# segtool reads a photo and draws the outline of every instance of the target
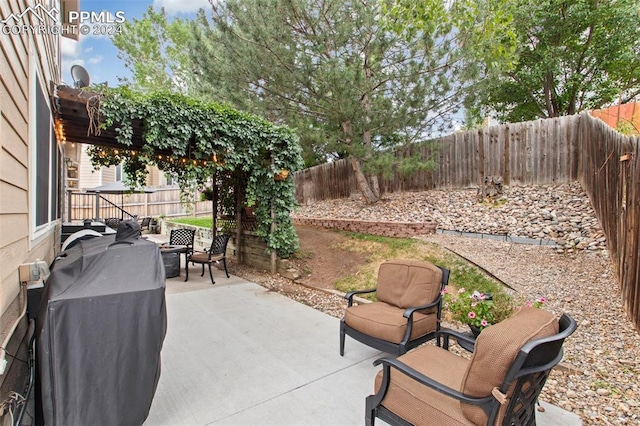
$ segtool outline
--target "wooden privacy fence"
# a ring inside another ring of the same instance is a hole
[[[640,167],[638,163],[640,154],[640,141],[638,137],[628,137],[618,133],[600,121],[587,114],[582,114],[578,131],[579,149],[579,180],[589,197],[607,239],[607,245],[620,286],[624,305],[629,318],[634,322],[636,329],[640,332],[640,255],[639,251],[640,231]]]
[[[579,116],[568,116],[492,127],[449,135],[437,140],[434,144],[415,146],[397,155],[413,155],[417,153],[424,159],[435,158],[436,168],[432,171],[419,171],[409,177],[396,172],[388,179],[380,174],[379,179],[382,192],[391,192],[445,188],[460,188],[476,185],[486,176],[498,175],[503,177],[505,184],[544,184],[576,181],[578,176],[577,145],[577,133]],[[303,206],[318,200],[344,198],[359,192],[348,160],[338,160],[294,173],[297,200]]]
[[[128,213],[140,217],[158,217],[162,215],[166,217],[175,217],[191,215],[212,215],[212,201],[196,201],[191,212],[180,200],[180,190],[175,188],[157,188],[153,193],[113,194],[100,194],[100,196],[119,206]],[[95,193],[88,193],[70,192],[67,221],[80,220],[96,217],[95,206]],[[100,213],[103,219],[112,213],[116,218],[120,216],[120,212],[115,211],[111,213],[108,209],[106,213]]]
[[[388,192],[442,188],[461,188],[479,185],[485,176],[503,176],[504,184],[539,185],[579,181],[587,193],[607,239],[607,244],[618,280],[627,314],[640,332],[640,168],[638,164],[640,152],[638,137],[627,137],[618,133],[602,122],[586,113],[580,115],[497,126],[447,136],[439,139],[430,147],[415,147],[425,160],[435,156],[436,168],[429,172],[419,172],[408,178],[396,173],[389,179],[379,176],[381,191]],[[303,205],[326,199],[345,198],[359,192],[350,166],[346,159],[299,171],[294,174],[298,202]]]

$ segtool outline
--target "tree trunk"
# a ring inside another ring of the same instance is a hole
[[[365,112],[365,127],[363,131],[363,144],[366,150],[364,159],[367,160],[370,156],[371,142],[372,138],[371,125],[371,101],[366,88],[364,93],[361,98],[361,103]],[[377,174],[371,174],[367,183],[371,182],[369,188],[373,196],[372,200],[365,195],[365,197],[369,203],[377,202],[380,198],[380,189]],[[369,64],[369,56],[367,51],[365,49],[364,66],[364,76],[367,83],[365,87],[369,86],[368,82],[369,82],[372,76],[372,70]],[[358,162],[358,169],[360,169],[360,165]]]
[[[380,197],[380,189],[378,176],[374,174],[372,174],[371,176],[370,174],[371,187],[372,191],[377,199],[381,198]]]
[[[349,160],[352,166],[356,180],[357,185],[359,189],[362,193],[367,203],[374,203],[378,201],[380,197],[376,197],[369,184],[361,168],[359,159],[355,158],[354,156],[350,156]]]

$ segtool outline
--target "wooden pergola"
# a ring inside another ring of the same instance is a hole
[[[186,155],[176,155],[171,149],[154,147],[146,143],[144,134],[146,127],[144,120],[132,119],[127,125],[131,125],[132,133],[129,145],[123,145],[119,139],[116,125],[106,128],[100,124],[96,118],[100,116],[100,106],[101,94],[93,91],[65,86],[57,86],[53,98],[55,121],[55,129],[59,140],[103,147],[117,150],[148,153],[152,151],[156,158],[175,158],[177,162],[192,162],[197,165],[199,161],[205,162],[202,158],[203,154],[197,140],[193,137],[188,140],[188,145],[184,150]],[[242,220],[243,200],[245,188],[234,188],[237,204],[235,208],[235,218],[237,225],[238,256],[240,261],[242,233],[243,225]],[[218,205],[218,197],[214,196],[213,205],[213,232],[215,237]],[[272,270],[275,270],[275,251],[272,251]],[[270,236],[275,232],[275,221],[271,223]],[[236,143],[239,149],[243,149],[243,145],[239,139]],[[246,169],[238,168],[236,173],[246,173]],[[255,118],[261,123],[265,120]],[[272,210],[271,217],[275,217]],[[289,140],[282,143],[291,143]],[[215,174],[213,178],[215,183]]]

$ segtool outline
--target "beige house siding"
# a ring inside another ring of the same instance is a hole
[[[160,170],[154,166],[149,166],[148,169],[149,173],[148,173],[146,185],[150,187],[165,186],[167,185],[167,179],[165,173]]]
[[[82,148],[79,163],[79,188],[84,190],[116,181],[116,168],[113,166],[100,168],[99,170],[94,171],[92,164],[86,151],[88,145],[80,144]],[[149,166],[148,169],[149,172],[147,176],[146,185],[150,187],[163,186],[167,185],[167,180],[166,175],[155,166]]]
[[[94,170],[88,155],[86,151],[87,145],[82,144],[79,168],[79,188],[83,190],[110,183],[115,181],[115,167],[113,166],[101,168],[97,170]]]
[[[12,329],[24,306],[18,274],[19,264],[40,259],[50,263],[53,259],[59,246],[60,220],[48,221],[39,227],[35,227],[35,155],[36,151],[35,122],[35,77],[39,78],[43,95],[50,109],[52,84],[59,82],[59,38],[53,35],[9,34],[0,33],[0,344],[12,335]],[[0,2],[0,15],[3,19],[12,13],[19,14],[36,1],[13,0]],[[36,18],[27,14],[22,18],[29,20],[31,25],[37,25]],[[63,147],[55,143],[60,161],[63,157]],[[1,375],[0,382],[3,393],[7,385],[4,381],[7,375]],[[7,356],[10,369],[14,361]],[[56,174],[61,177],[59,168]]]

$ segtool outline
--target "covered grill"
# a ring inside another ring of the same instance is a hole
[[[36,323],[39,389],[43,420],[48,426],[73,425],[141,425],[147,417],[160,375],[160,353],[166,332],[165,273],[159,250],[154,243],[139,239],[116,241],[112,235],[82,241],[62,253],[55,261],[46,284]]]

